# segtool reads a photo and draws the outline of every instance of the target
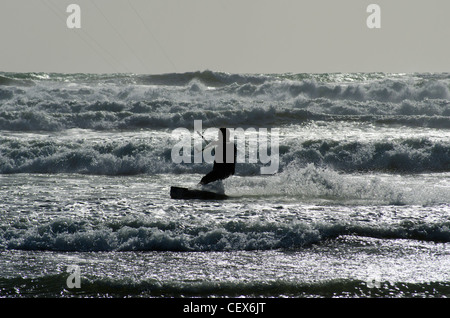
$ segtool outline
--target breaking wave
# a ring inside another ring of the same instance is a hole
[[[338,279],[327,281],[309,282],[300,282],[292,280],[262,281],[238,281],[216,282],[212,281],[194,282],[162,282],[156,279],[144,279],[138,280],[118,278],[84,277],[80,288],[71,290],[66,288],[67,272],[58,274],[49,274],[36,278],[17,277],[11,278],[0,278],[0,283],[2,287],[2,294],[8,297],[26,297],[38,295],[42,297],[128,297],[132,295],[136,297],[242,297],[243,294],[252,297],[344,297],[379,297],[388,298],[411,297],[433,297],[440,298],[448,296],[450,292],[450,285],[445,282],[428,282],[420,283],[398,282],[394,283],[386,282],[380,282],[381,288],[369,288],[366,281],[351,279]],[[159,303],[164,303],[164,299],[158,299]],[[174,303],[167,303],[168,307]]]
[[[213,251],[293,249],[309,246],[344,235],[354,235],[390,239],[395,238],[442,242],[450,242],[450,223],[445,221],[435,223],[416,221],[405,221],[397,224],[393,223],[379,224],[375,227],[363,222],[323,222],[315,223],[293,220],[289,222],[267,221],[236,220],[219,222],[215,221],[192,222],[184,223],[180,220],[172,220],[162,221],[131,217],[95,225],[87,220],[78,220],[61,217],[38,225],[21,222],[8,228],[0,228],[0,247],[4,249],[61,251],[77,251],[81,252],[98,251]]]
[[[203,163],[194,163],[193,151],[191,155],[191,163],[174,164],[170,153],[176,142],[167,134],[149,141],[145,139],[118,141],[107,139],[99,141],[86,140],[81,137],[68,141],[64,140],[40,139],[23,140],[10,137],[0,137],[0,173],[74,173],[106,175],[121,175],[171,173],[204,173],[211,167]],[[294,162],[302,168],[312,164],[318,167],[327,167],[337,171],[356,172],[378,171],[385,172],[417,173],[424,172],[450,172],[450,143],[444,140],[436,141],[426,138],[410,139],[386,141],[343,141],[321,140],[292,140],[281,145],[279,149],[279,173]],[[247,152],[246,163],[236,163],[237,175],[260,175],[260,163],[249,163]]]
[[[106,75],[76,74],[71,75],[28,73],[24,74],[0,73],[0,129],[19,131],[57,131],[74,128],[107,130],[112,129],[154,129],[192,126],[193,119],[202,119],[205,126],[226,125],[230,127],[238,125],[265,126],[275,126],[300,123],[309,120],[345,120],[443,128],[450,128],[450,76],[446,74],[417,74],[409,75],[387,74],[295,74],[259,75],[231,74],[207,71],[179,74],[147,75],[118,74]]]

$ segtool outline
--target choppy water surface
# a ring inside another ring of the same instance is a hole
[[[236,296],[335,297],[448,297],[450,293],[450,80],[448,74],[305,74],[249,75],[200,72],[154,76],[128,75],[0,74],[0,295],[4,297],[61,297],[84,296],[107,297]],[[180,140],[171,133],[178,127],[194,130],[194,120],[202,120],[203,128],[224,126],[232,128],[279,129],[279,170],[275,175],[260,175],[261,163],[237,163],[236,175],[223,182],[230,199],[223,201],[181,201],[169,199],[170,185],[194,186],[211,167],[207,164],[173,163],[170,150]],[[81,288],[68,288],[69,267],[79,267]]]

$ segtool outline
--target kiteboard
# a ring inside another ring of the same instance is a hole
[[[218,193],[202,190],[196,189],[192,189],[172,186],[170,190],[170,195],[172,199],[190,199],[213,200],[223,200],[229,198],[228,196],[223,193]]]

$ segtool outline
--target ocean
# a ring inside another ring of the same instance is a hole
[[[179,298],[183,297],[216,298],[441,298],[450,296],[450,73],[416,74],[357,73],[309,74],[237,74],[203,71],[189,73],[152,75],[112,74],[0,73],[0,298]],[[194,187],[213,166],[209,163],[174,163],[171,150],[179,140],[173,132],[179,127],[194,132],[194,120],[200,120],[207,140],[216,138],[206,130],[219,127],[242,128],[247,134],[262,129],[279,132],[278,169],[274,174],[261,174],[262,162],[237,162],[235,175],[223,181],[228,200],[173,200],[169,194],[171,186]]]

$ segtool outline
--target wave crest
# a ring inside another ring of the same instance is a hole
[[[428,75],[424,74],[404,75],[355,74],[340,78],[338,74],[280,75],[258,75],[232,74],[207,71],[179,74],[147,75],[118,74],[110,75],[75,74],[71,75],[57,74],[0,74],[0,130],[31,131],[39,130],[54,131],[75,128],[98,129],[102,130],[117,129],[165,128],[192,125],[192,119],[203,119],[206,125],[215,126],[219,124],[231,125],[246,123],[251,126],[296,124],[309,120],[353,120],[446,128],[450,128],[450,77],[443,74]],[[22,81],[31,81],[33,85],[23,85]]]
[[[6,137],[0,138],[0,173],[75,173],[109,175],[175,173],[205,173],[209,168],[208,164],[194,163],[174,164],[170,154],[175,143],[168,135],[161,135],[153,138],[151,144],[143,139],[132,139],[119,142],[110,140],[100,142],[81,139],[69,140],[22,140]],[[411,173],[432,172],[450,172],[450,144],[445,141],[433,141],[426,138],[410,138],[404,140],[361,142],[322,140],[291,140],[279,146],[279,172],[284,171],[290,164],[294,163],[303,168],[311,164],[320,167],[327,167],[337,171],[356,172],[366,172],[370,171]],[[250,175],[259,174],[260,163],[250,163],[246,152],[246,162],[236,164],[237,175]],[[193,151],[190,162],[194,162]],[[272,152],[269,146],[268,153]]]
[[[31,225],[24,229],[24,223],[20,228],[0,229],[0,246],[7,249],[33,250],[70,251],[216,251],[251,250],[296,249],[344,235],[356,235],[380,238],[397,238],[421,240],[440,242],[450,242],[450,223],[439,223],[403,222],[399,224],[382,224],[375,227],[359,222],[306,223],[299,220],[287,223],[271,221],[227,221],[222,223],[180,224],[174,224],[170,221],[146,221],[142,219],[124,219],[120,221],[95,226],[85,221],[78,221],[67,218],[60,218],[38,226]]]

